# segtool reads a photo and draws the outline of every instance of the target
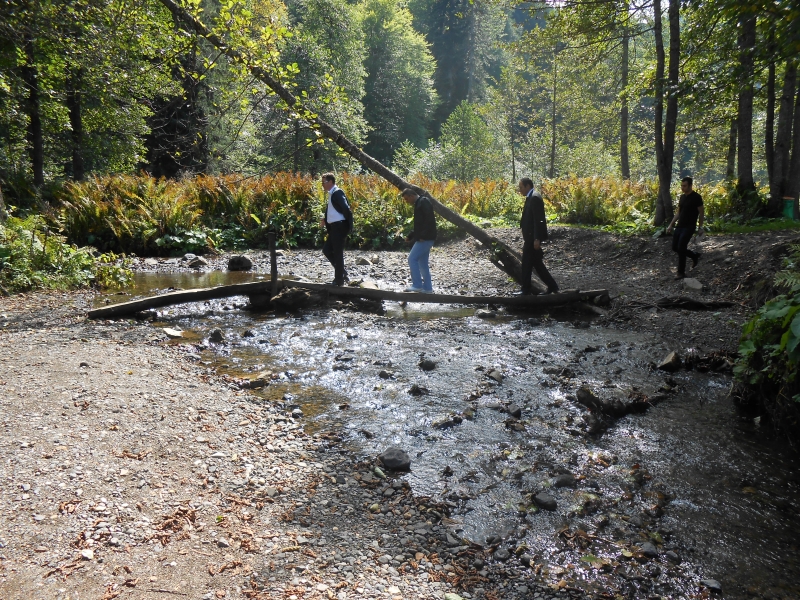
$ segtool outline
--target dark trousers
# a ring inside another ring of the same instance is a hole
[[[688,250],[688,245],[695,232],[695,228],[675,228],[673,233],[672,250],[678,253],[678,274],[685,274],[686,262],[687,256],[693,260],[697,260],[698,254],[692,251]]]
[[[540,279],[544,282],[548,291],[555,292],[559,289],[557,284],[546,268],[543,262],[543,251],[540,246],[538,250],[534,248],[534,241],[524,241],[521,267],[522,273],[521,285],[523,293],[531,291],[531,276],[534,269]]]
[[[334,285],[342,285],[347,275],[344,264],[344,249],[345,243],[348,233],[348,224],[344,221],[333,223],[327,225],[328,234],[327,239],[323,247],[323,253],[335,269]]]

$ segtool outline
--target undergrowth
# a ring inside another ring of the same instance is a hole
[[[0,291],[6,294],[37,289],[54,289],[63,290],[90,286],[105,287],[119,287],[128,284],[133,274],[127,268],[125,258],[112,254],[98,254],[90,248],[81,248],[67,243],[65,237],[53,232],[41,215],[31,215],[24,219],[12,216],[0,223]]]

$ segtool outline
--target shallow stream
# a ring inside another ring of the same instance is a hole
[[[678,344],[649,336],[594,326],[583,318],[499,313],[493,318],[477,318],[475,308],[385,303],[384,315],[363,313],[341,304],[300,314],[252,313],[242,310],[246,297],[171,307],[160,312],[155,325],[185,330],[184,338],[174,343],[194,343],[201,362],[218,372],[244,378],[271,371],[272,384],[253,393],[267,401],[300,408],[308,431],[341,435],[354,460],[374,457],[388,446],[400,446],[412,456],[412,471],[405,476],[416,493],[444,499],[453,507],[449,522],[454,537],[484,544],[493,537],[518,540],[545,577],[596,590],[621,589],[630,597],[691,595],[706,589],[698,581],[712,578],[721,582],[725,597],[800,598],[800,563],[797,544],[800,521],[800,483],[791,453],[765,439],[754,421],[736,413],[728,396],[729,375],[680,371],[671,376],[652,369],[670,350],[683,350]],[[587,434],[587,411],[574,400],[575,389],[586,384],[600,397],[628,398],[666,394],[666,399],[644,414],[625,417],[597,436]],[[254,280],[254,275],[217,272],[202,274],[139,274],[130,295],[139,296],[170,288],[191,288]],[[619,561],[648,541],[660,553],[659,561]],[[545,490],[558,502],[557,511],[537,510],[528,493]],[[572,474],[577,478],[573,485],[553,487],[557,475]],[[521,408],[521,420],[511,419],[506,411],[511,402]],[[207,337],[220,328],[225,342],[212,345]],[[435,369],[424,372],[419,365],[424,358],[434,361]],[[665,552],[675,552],[682,564],[664,560]],[[109,296],[111,302],[131,297]]]

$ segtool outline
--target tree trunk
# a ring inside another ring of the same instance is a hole
[[[629,115],[627,90],[629,74],[629,32],[626,21],[623,27],[622,45],[621,74],[621,83],[622,93],[620,99],[621,103],[620,116],[620,163],[622,178],[626,180],[630,179],[629,148]],[[628,17],[628,3],[625,3],[626,11],[626,20]]]
[[[553,79],[552,100],[551,123],[551,146],[550,153],[549,178],[554,178],[555,174],[556,137],[556,124],[557,102],[557,49],[555,50],[553,61]]]
[[[85,177],[85,171],[83,153],[83,134],[81,93],[83,80],[83,67],[75,67],[70,69],[70,73],[66,82],[66,104],[68,109],[71,128],[72,154],[72,178],[76,181],[82,181]]]
[[[305,119],[326,137],[330,139],[367,169],[371,170],[399,189],[411,188],[420,195],[424,194],[430,198],[435,211],[445,219],[462,229],[493,250],[492,262],[518,282],[521,278],[521,265],[519,253],[512,249],[500,240],[490,235],[486,231],[440,203],[424,190],[404,180],[377,160],[370,156],[325,121],[309,111]],[[271,89],[293,110],[303,112],[304,108],[296,97],[261,66],[252,64],[237,50],[228,46],[224,41],[173,0],[159,0],[183,25],[188,32],[201,35],[233,61],[246,67],[253,75]]]
[[[37,67],[35,61],[35,52],[33,39],[28,31],[24,39],[24,50],[26,58],[26,63],[21,69],[22,79],[28,91],[28,96],[25,109],[28,117],[28,123],[26,135],[35,187],[43,186],[44,176],[43,172],[44,158],[43,136],[40,111],[40,94]]]
[[[513,112],[510,118],[510,125],[509,129],[512,164],[512,180],[515,184],[517,182],[516,169],[515,136],[515,121],[514,117]],[[514,110],[512,106],[512,111]]]
[[[790,154],[792,142],[792,126],[797,75],[797,63],[793,61],[788,61],[786,66],[778,116],[778,127],[774,145],[772,173],[770,180],[770,195],[768,211],[771,216],[779,216],[783,208],[783,197],[788,193],[789,181]]]
[[[659,183],[659,192],[656,209],[655,222],[657,226],[672,220],[674,213],[670,191],[677,119],[678,82],[680,51],[679,7],[679,0],[670,0],[669,5],[670,44],[669,53],[670,58],[667,97],[666,121],[664,123],[664,74],[666,63],[663,39],[663,30],[660,0],[654,0],[654,26],[657,60],[655,91],[655,116],[656,152]]]
[[[775,139],[774,134],[775,110],[776,67],[774,60],[771,60],[768,65],[767,96],[765,131],[765,156],[767,167],[768,181],[772,182],[773,178],[774,152]],[[771,30],[770,35],[770,47],[774,38],[774,34]]]
[[[795,101],[794,114],[794,127],[792,139],[792,152],[789,170],[789,178],[788,195],[795,198],[795,215],[797,218],[798,200],[798,196],[800,196],[800,91],[798,91]]]
[[[740,22],[741,28],[738,41],[740,53],[740,86],[738,104],[738,181],[737,188],[740,195],[745,196],[755,191],[753,172],[753,152],[752,131],[753,109],[753,89],[754,53],[756,38],[756,16],[751,12],[741,15]]]
[[[731,121],[729,137],[729,143],[727,155],[726,177],[729,181],[733,181],[735,177],[737,138],[738,124],[736,119],[732,119]]]

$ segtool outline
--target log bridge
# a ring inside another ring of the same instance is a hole
[[[280,279],[278,275],[275,233],[270,231],[269,240],[271,275],[269,280],[189,290],[182,290],[111,305],[88,311],[88,317],[92,319],[109,319],[127,316],[146,310],[178,304],[237,296],[248,296],[252,307],[268,309],[270,299],[286,288],[300,288],[330,296],[344,298],[358,298],[367,300],[472,305],[503,305],[522,309],[561,306],[573,303],[590,301],[602,305],[609,304],[608,290],[593,290],[589,291],[567,290],[552,294],[542,295],[494,296],[475,296],[400,292],[364,287],[338,286],[286,279]]]

